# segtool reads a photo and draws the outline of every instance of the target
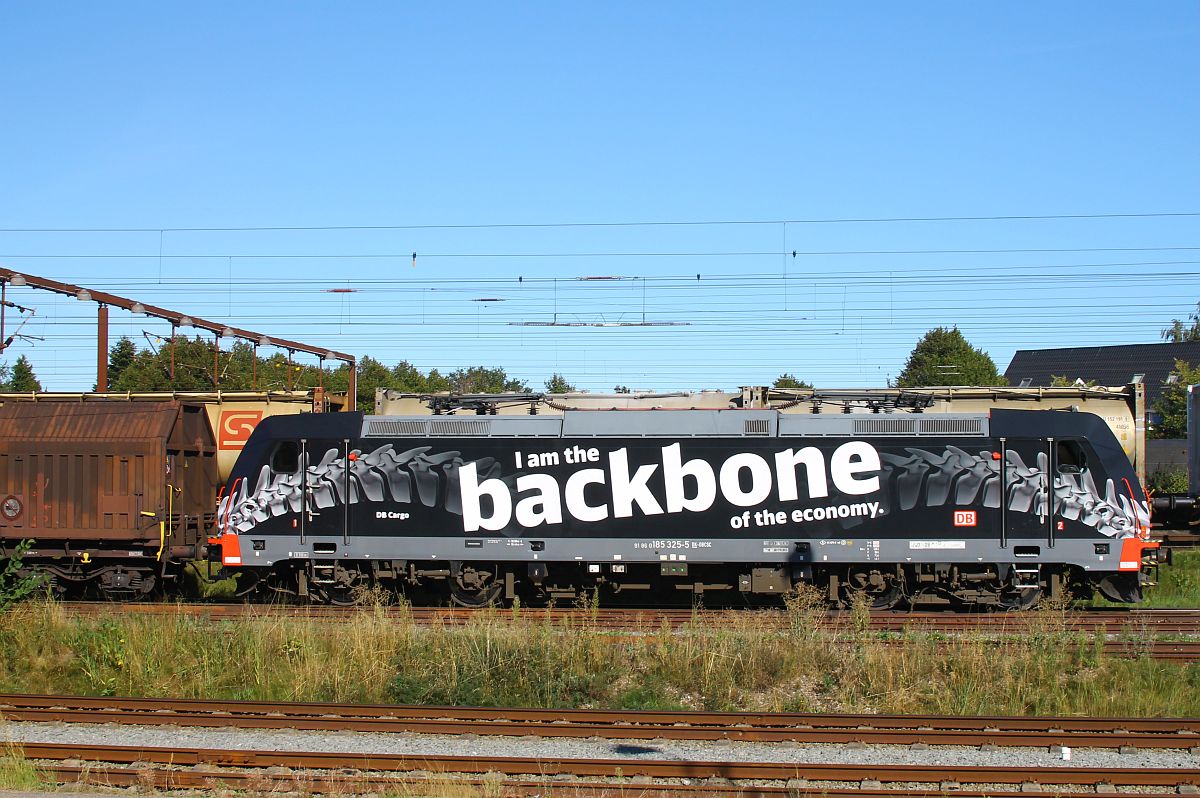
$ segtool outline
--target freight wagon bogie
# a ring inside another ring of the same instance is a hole
[[[41,589],[47,595],[62,599],[104,598],[116,601],[138,600],[151,594],[164,582],[157,562],[142,567],[129,563],[131,551],[123,550],[105,558],[102,552],[49,557],[40,551],[28,552],[23,559],[23,566],[18,572],[19,577],[36,576],[41,577]]]
[[[357,413],[268,419],[254,432],[235,468],[218,511],[218,533],[211,541],[225,566],[247,573],[242,582],[307,599],[345,603],[361,588],[434,592],[455,603],[473,605],[506,600],[563,601],[594,592],[616,598],[733,600],[782,594],[811,583],[836,605],[864,598],[876,607],[943,605],[1021,609],[1043,597],[1085,596],[1096,590],[1116,600],[1136,601],[1153,556],[1146,499],[1122,449],[1102,420],[1084,413],[1024,411],[955,416],[885,415],[787,416],[768,410],[625,412],[569,411],[559,417],[365,417]]]
[[[122,541],[115,547],[99,541],[80,542],[47,540],[40,537],[32,539],[34,545],[22,554],[18,576],[36,576],[41,578],[41,590],[47,595],[62,599],[101,598],[117,601],[137,600],[164,592],[178,593],[189,563],[198,562],[201,549],[200,520],[192,521],[181,520],[178,527],[167,533],[165,525],[161,536],[156,523],[148,533],[155,536],[144,541]],[[15,545],[0,546],[0,559],[16,555]],[[192,545],[166,545],[169,539],[192,539]]]

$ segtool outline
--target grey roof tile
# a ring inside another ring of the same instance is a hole
[[[1110,386],[1129,384],[1139,374],[1145,387],[1147,409],[1152,407],[1161,394],[1163,387],[1177,360],[1183,360],[1193,364],[1200,364],[1200,341],[1180,343],[1137,344],[1016,351],[1005,373],[1010,385],[1018,386],[1027,378],[1031,386],[1049,386],[1053,376],[1064,376],[1071,379],[1095,380],[1099,385]]]

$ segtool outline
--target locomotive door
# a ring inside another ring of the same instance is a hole
[[[1001,547],[1016,546],[1014,553],[1017,557],[1036,555],[1029,544],[1053,547],[1055,542],[1056,523],[1051,481],[1054,467],[1054,440],[1001,439],[1001,456],[1005,466],[1002,477],[1001,526]]]
[[[299,526],[300,543],[304,544],[314,537],[341,537],[344,545],[349,543],[349,507],[353,499],[351,472],[350,441],[301,439],[300,443],[301,477],[301,494],[304,498]],[[314,544],[314,550],[324,554],[329,543]]]

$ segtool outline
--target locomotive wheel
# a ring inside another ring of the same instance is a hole
[[[1019,611],[1026,610],[1034,606],[1042,596],[1041,587],[1031,587],[1005,591],[1000,597],[999,608],[1005,611]]]
[[[235,576],[235,597],[243,599],[248,597],[256,598],[262,595],[267,595],[267,589],[271,587],[271,581],[263,579],[258,572],[247,568],[247,573]]]
[[[352,606],[361,603],[364,593],[371,585],[367,574],[357,570],[338,565],[325,571],[332,579],[325,583],[317,582],[315,576],[309,587],[311,600],[317,603],[324,603],[336,606]]]
[[[883,575],[861,571],[855,571],[850,574],[843,591],[843,599],[848,605],[855,596],[864,595],[869,599],[873,610],[883,610],[895,608],[902,600],[904,596],[900,586],[890,575]]]
[[[322,593],[322,597],[325,603],[335,606],[353,606],[358,603],[357,591],[353,588],[347,587],[336,586],[325,589]]]
[[[851,588],[846,591],[845,599],[848,604],[855,595],[865,595],[871,600],[870,609],[875,610],[885,610],[895,608],[903,600],[903,594],[898,586],[893,585],[880,590],[862,590]]]
[[[503,584],[495,570],[478,569],[459,563],[452,563],[452,570],[456,573],[449,581],[450,598],[453,603],[467,608],[480,608],[493,603],[500,598]]]
[[[261,577],[256,571],[252,582],[246,585],[246,591],[239,590],[236,594],[238,598],[248,598],[255,600],[261,598],[268,603],[294,603],[301,602],[298,592],[295,574],[275,571]],[[239,587],[243,581],[239,578]]]

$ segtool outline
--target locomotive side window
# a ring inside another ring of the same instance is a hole
[[[294,441],[282,441],[276,448],[271,461],[271,468],[276,473],[296,473],[299,469],[299,444]]]
[[[1056,456],[1059,473],[1081,473],[1087,469],[1087,458],[1078,441],[1058,441]]]

